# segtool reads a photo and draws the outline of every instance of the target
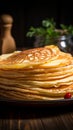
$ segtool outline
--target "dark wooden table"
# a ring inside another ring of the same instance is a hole
[[[60,102],[48,103],[42,102],[44,103],[39,102],[35,103],[37,102],[30,103],[30,102],[27,103],[26,101],[25,103],[23,102],[21,103],[20,101],[19,103],[15,102],[0,102],[0,130],[73,130],[73,101],[70,101],[66,102]]]

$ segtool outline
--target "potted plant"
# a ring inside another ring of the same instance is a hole
[[[60,24],[60,29],[57,29],[56,27],[56,23],[53,18],[51,19],[42,20],[42,25],[40,27],[36,27],[36,28],[32,26],[30,27],[28,32],[27,32],[26,36],[32,38],[30,37],[35,37],[34,47],[43,46],[53,44],[58,45],[61,50],[66,51],[70,51],[68,50],[70,45],[68,45],[67,41],[68,43],[71,39],[71,43],[68,44],[71,44],[73,46],[72,42],[73,30],[73,26],[71,25],[68,26],[63,24]],[[67,44],[66,46],[62,44],[61,43],[60,45],[61,41],[63,41],[67,43]]]

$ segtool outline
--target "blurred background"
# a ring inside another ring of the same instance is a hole
[[[26,37],[26,33],[27,33],[30,27],[31,26],[32,26],[36,27],[41,25],[41,21],[44,19],[49,18],[54,18],[54,20],[55,20],[57,24],[57,28],[59,28],[59,25],[60,23],[68,25],[71,24],[73,25],[73,13],[72,15],[73,10],[73,6],[71,2],[69,1],[64,3],[64,1],[50,0],[52,1],[48,0],[48,3],[46,0],[44,1],[35,1],[33,2],[32,0],[30,1],[28,0],[23,2],[22,0],[15,1],[13,0],[0,0],[0,15],[5,14],[9,14],[13,17],[14,23],[13,21],[12,34],[15,39],[17,48],[22,48],[33,47],[33,43],[34,39],[33,38],[31,39]]]

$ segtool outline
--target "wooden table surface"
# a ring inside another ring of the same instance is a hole
[[[73,128],[73,101],[72,103],[60,104],[61,103],[54,105],[56,104],[45,104],[44,102],[43,106],[41,103],[41,105],[37,104],[34,104],[30,105],[32,104],[22,105],[23,104],[18,105],[11,103],[12,104],[8,103],[4,103],[0,102],[0,130],[72,130]]]

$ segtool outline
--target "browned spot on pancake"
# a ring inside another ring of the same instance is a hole
[[[28,63],[26,62],[35,63],[41,63],[45,62],[51,58],[56,55],[53,51],[53,48],[52,50],[49,46],[49,48],[42,47],[40,48],[36,48],[22,51],[9,57],[1,62],[1,63],[10,64],[23,63],[23,62]]]

